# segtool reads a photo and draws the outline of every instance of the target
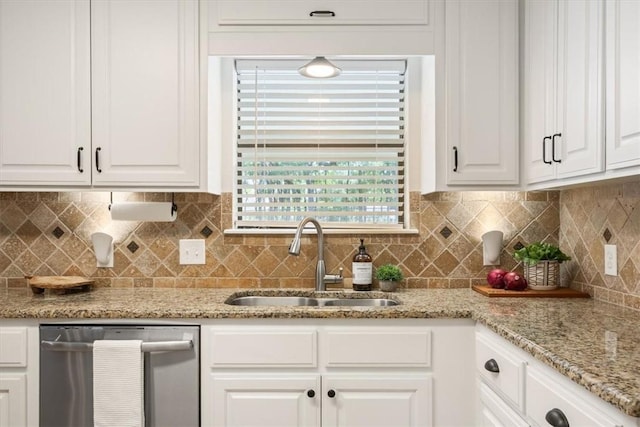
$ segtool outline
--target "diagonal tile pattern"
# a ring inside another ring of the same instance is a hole
[[[570,263],[563,265],[562,274],[565,281],[570,282],[572,287],[588,291],[594,298],[640,310],[640,179],[628,182],[565,190],[560,193],[560,245],[574,260]],[[604,247],[605,243],[617,245],[618,276],[604,275]]]
[[[304,236],[300,257],[292,257],[286,253],[291,236],[273,235],[224,235],[223,230],[231,226],[232,198],[230,192],[219,196],[203,193],[179,193],[174,195],[178,208],[178,219],[172,223],[112,222],[108,213],[109,193],[75,192],[71,193],[0,193],[0,286],[25,286],[24,274],[83,275],[95,278],[99,285],[118,287],[313,287],[316,250],[315,237]],[[407,278],[403,286],[411,287],[450,288],[468,287],[474,282],[483,281],[489,268],[482,265],[481,234],[492,229],[499,229],[505,233],[502,268],[513,269],[518,267],[511,255],[516,243],[527,244],[536,241],[558,242],[561,216],[575,216],[589,223],[590,233],[601,237],[604,230],[596,229],[594,223],[610,228],[614,236],[619,235],[616,225],[623,218],[608,218],[593,214],[591,207],[561,208],[557,192],[447,192],[424,195],[414,192],[410,194],[412,227],[419,232],[414,235],[326,235],[326,265],[332,273],[342,266],[348,287],[351,276],[351,261],[362,237],[376,266],[386,263],[399,264]],[[115,266],[111,269],[97,269],[89,236],[95,231],[105,231],[115,237]],[[178,264],[178,240],[206,238],[206,265],[182,266]],[[171,194],[149,193],[114,193],[114,201],[170,201]],[[639,265],[633,264],[624,269],[627,280],[638,275]],[[596,267],[586,265],[580,276],[593,280]],[[589,247],[582,239],[572,238],[573,249],[580,240],[580,249],[587,254]],[[632,215],[633,208],[619,203],[621,211],[615,215]],[[576,232],[583,229],[572,222],[570,226]]]

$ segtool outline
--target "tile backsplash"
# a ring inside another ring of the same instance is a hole
[[[169,223],[111,221],[108,210],[109,193],[77,192],[46,193],[0,192],[0,287],[26,286],[24,275],[79,275],[95,278],[100,286],[128,287],[313,287],[316,252],[315,236],[304,237],[300,257],[288,256],[287,251],[292,235],[224,235],[223,230],[231,226],[231,193],[219,196],[202,193],[177,193],[174,197],[179,209],[177,221]],[[453,288],[466,287],[478,281],[483,281],[489,268],[482,266],[481,234],[495,228],[504,232],[502,268],[511,269],[517,266],[511,255],[516,245],[542,240],[557,244],[560,230],[559,192],[445,192],[423,196],[416,192],[410,195],[411,227],[418,230],[417,234],[371,235],[325,235],[325,262],[330,273],[343,266],[347,287],[351,277],[351,260],[362,237],[376,266],[389,262],[399,264],[406,275],[405,287]],[[89,236],[95,231],[106,231],[115,238],[115,264],[113,268],[98,268]],[[188,238],[206,239],[206,265],[179,265],[178,240]],[[155,193],[113,193],[116,201],[169,201],[171,195]]]
[[[585,290],[598,299],[640,310],[640,179],[623,183],[602,185],[566,190],[562,190],[560,197],[560,242],[562,249],[572,257],[573,261],[565,264],[563,274],[574,288]],[[606,243],[617,245],[618,276],[604,275],[604,247]]]

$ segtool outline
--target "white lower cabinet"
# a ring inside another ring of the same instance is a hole
[[[492,426],[585,427],[631,427],[640,425],[640,419],[628,416],[584,388],[537,360],[532,356],[479,324],[476,328],[476,370],[478,374],[477,389],[478,406],[476,424],[485,427]]]
[[[3,319],[3,325],[0,329],[0,427],[13,427],[38,426],[39,361],[38,329],[34,322],[26,322]]]
[[[255,374],[234,375],[214,374],[211,378],[213,395],[211,404],[212,424],[216,426],[243,427],[279,427],[320,426],[320,375],[300,375],[286,376],[276,375],[262,376]]]
[[[526,389],[527,399],[527,414],[534,424],[540,426],[604,426],[615,427],[620,425],[614,417],[608,415],[606,411],[599,410],[598,405],[594,405],[582,399],[569,388],[565,387],[553,373],[547,372],[540,366],[531,365],[527,370]]]
[[[322,381],[322,427],[343,427],[404,426],[419,427],[432,425],[432,391],[430,375],[410,375],[405,377],[389,376],[374,373],[370,373],[361,378],[344,375],[326,375]]]
[[[478,425],[482,427],[528,427],[526,421],[501,398],[489,388],[486,384],[479,382],[478,392],[479,394],[479,414]]]
[[[327,319],[310,323],[304,320],[274,321],[258,324],[248,319],[244,321],[220,321],[202,328],[202,425],[220,427],[318,426],[327,427],[399,427],[468,426],[473,424],[473,323],[470,319],[450,320],[341,320]]]
[[[22,373],[8,374],[0,373],[0,427],[15,427],[27,425],[27,413],[26,374]]]

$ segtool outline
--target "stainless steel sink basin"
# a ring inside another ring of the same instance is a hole
[[[287,296],[244,296],[242,297],[237,297],[227,302],[227,304],[245,306],[319,306],[317,299],[305,297]]]
[[[329,299],[325,301],[322,305],[327,306],[362,306],[375,307],[394,306],[398,305],[398,302],[390,299],[382,298],[341,298],[337,299]]]
[[[337,298],[286,296],[241,296],[230,299],[226,304],[241,306],[303,306],[316,307],[320,306],[327,307],[380,307],[395,306],[399,304],[397,301],[385,298],[353,298],[347,297],[341,298]]]

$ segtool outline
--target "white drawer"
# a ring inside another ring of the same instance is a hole
[[[217,368],[240,367],[317,367],[317,332],[313,329],[301,329],[293,330],[289,328],[285,329],[265,328],[266,329],[254,328],[238,330],[228,329],[215,329],[211,330],[210,366]]]
[[[27,327],[4,327],[0,329],[0,366],[11,367],[27,367]]]
[[[525,360],[513,352],[506,346],[498,341],[490,338],[484,334],[476,333],[476,369],[485,382],[504,397],[512,401],[519,409],[524,410],[524,390]],[[492,372],[494,368],[499,372]]]
[[[425,328],[410,328],[394,327],[392,328],[328,328],[321,331],[320,340],[324,363],[327,367],[431,367],[431,331]]]
[[[501,425],[503,426],[524,427],[528,427],[528,425],[519,414],[510,407],[484,383],[480,383],[479,387],[480,413],[480,426],[485,427]]]
[[[561,411],[571,427],[595,427],[608,426],[613,427],[621,424],[597,408],[609,405],[603,401],[596,405],[580,398],[576,393],[563,385],[558,379],[565,380],[554,373],[555,379],[536,366],[532,366],[527,369],[526,389],[527,397],[527,414],[530,420],[540,427],[547,427],[550,423],[544,420],[550,411]]]
[[[373,2],[369,0],[287,0],[276,2],[269,0],[220,0],[210,3],[211,12],[214,16],[215,24],[223,26],[230,25],[360,25],[429,25],[429,0],[377,0]]]

